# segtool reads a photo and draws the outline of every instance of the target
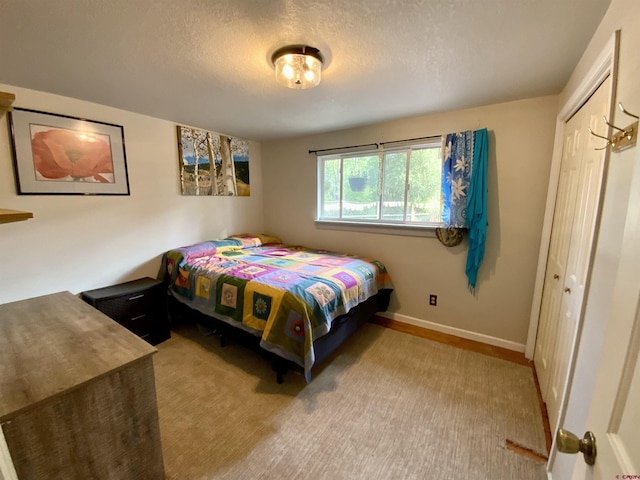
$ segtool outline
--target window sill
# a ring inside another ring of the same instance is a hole
[[[440,227],[436,225],[425,226],[421,225],[395,224],[374,223],[351,221],[329,220],[315,220],[316,227],[320,229],[332,230],[351,231],[402,236],[411,236],[435,238],[435,230]]]

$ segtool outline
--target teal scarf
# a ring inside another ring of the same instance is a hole
[[[488,158],[488,129],[475,130],[472,173],[467,204],[468,248],[466,268],[469,289],[474,292],[476,286],[478,271],[484,257],[487,225],[487,197],[488,193],[487,180]]]

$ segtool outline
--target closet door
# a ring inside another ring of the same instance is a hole
[[[556,343],[556,333],[565,277],[566,268],[571,238],[571,232],[576,206],[580,162],[584,147],[582,125],[585,110],[581,109],[566,123],[563,150],[549,250],[547,262],[534,360],[539,383],[544,400],[547,401]]]
[[[609,109],[611,81],[608,77],[586,103],[567,123],[561,170],[542,300],[539,327],[534,360],[543,398],[546,403],[551,429],[555,428],[568,379],[568,374],[583,306],[585,286],[588,280],[602,185],[605,151],[595,149],[603,146],[604,141],[589,134],[588,127],[597,132],[607,132],[603,119]]]

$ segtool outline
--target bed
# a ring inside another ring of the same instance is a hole
[[[311,379],[311,370],[376,313],[387,309],[393,286],[387,270],[381,262],[351,255],[297,246],[283,245],[278,238],[264,235],[243,234],[216,241],[208,241],[167,251],[163,256],[158,278],[165,282],[172,304],[192,312],[197,321],[221,332],[241,331],[256,339],[260,349],[271,354],[279,383],[290,365],[296,365],[302,370],[308,383]]]

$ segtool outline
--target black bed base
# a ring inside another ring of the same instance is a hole
[[[260,337],[251,334],[222,321],[193,309],[169,295],[168,299],[169,315],[171,322],[188,321],[195,321],[220,336],[220,343],[223,348],[229,340],[234,340],[255,350],[272,363],[272,367],[276,374],[277,383],[281,384],[286,373],[291,369],[303,372],[302,367],[290,361],[265,350],[260,347]],[[315,365],[319,364],[325,359],[362,325],[374,317],[377,312],[386,311],[389,304],[391,290],[381,290],[374,296],[353,308],[346,314],[335,319],[329,333],[314,341]]]

